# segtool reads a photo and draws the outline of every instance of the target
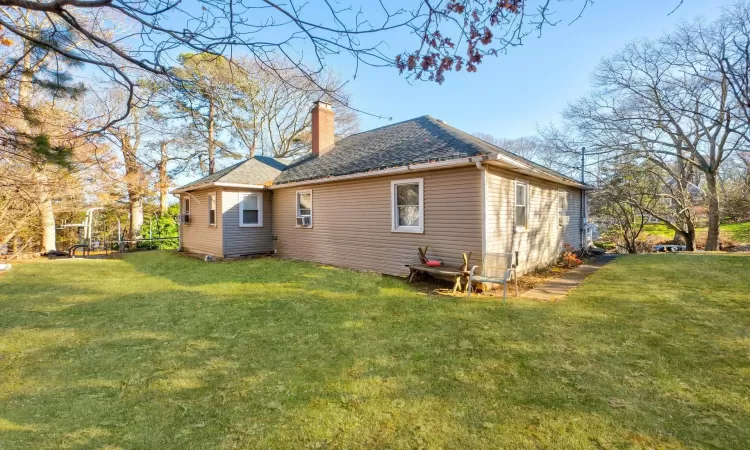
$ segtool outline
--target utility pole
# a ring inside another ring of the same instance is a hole
[[[581,242],[582,250],[585,251],[588,245],[587,218],[587,206],[586,191],[582,189],[580,198],[581,204]],[[585,185],[585,161],[586,151],[585,147],[582,147],[581,154],[580,182]]]
[[[580,179],[581,183],[585,183],[585,164],[586,148],[582,146],[581,153],[581,164]]]

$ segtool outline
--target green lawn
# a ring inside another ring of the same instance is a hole
[[[721,234],[724,239],[729,239],[737,243],[750,243],[750,222],[735,223],[721,224],[720,229]],[[674,231],[663,224],[649,224],[644,226],[643,237],[650,235],[662,239],[668,240],[674,238]],[[695,229],[699,239],[705,241],[707,230],[704,226]]]
[[[750,222],[742,222],[740,223],[725,224],[721,225],[720,229],[728,234],[734,241],[742,243],[750,243]]]
[[[594,274],[564,302],[544,303],[511,299],[505,306],[495,298],[431,296],[412,289],[399,279],[275,259],[207,263],[173,254],[155,252],[129,255],[124,260],[74,260],[21,264],[0,277],[0,448],[151,448],[624,448],[747,448],[750,434],[750,256],[647,254],[623,257]]]

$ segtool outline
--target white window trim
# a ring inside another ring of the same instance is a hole
[[[263,227],[263,193],[259,192],[248,192],[246,193],[239,193],[239,201],[238,203],[239,211],[238,217],[239,227]],[[244,198],[249,196],[253,196],[257,198],[258,210],[258,224],[249,224],[243,223],[243,204]]]
[[[415,178],[413,179],[403,179],[391,181],[391,227],[391,232],[416,233],[424,233],[424,197],[423,178]],[[419,226],[398,226],[398,210],[396,202],[396,186],[405,184],[418,184],[419,190]]]
[[[514,204],[513,213],[514,226],[516,231],[520,232],[524,231],[528,229],[529,205],[529,186],[528,182],[521,180],[516,179],[514,185],[514,192],[513,200]],[[525,186],[525,215],[524,219],[525,226],[516,225],[516,211],[518,206],[516,197],[517,195],[517,186],[520,184]]]
[[[182,209],[181,222],[183,226],[189,226],[192,221],[191,206],[191,202],[189,197],[186,197],[182,199]],[[189,222],[185,222],[184,218],[186,216],[190,217],[189,218]],[[187,203],[188,207],[186,208],[185,206]]]
[[[217,227],[218,219],[218,205],[216,193],[215,191],[207,194],[207,221],[209,227]],[[213,196],[214,216],[214,223],[210,223],[211,199]]]
[[[295,219],[300,218],[299,199],[300,194],[310,194],[310,225],[306,226],[300,225],[295,224],[297,228],[313,228],[314,221],[313,218],[314,214],[313,212],[314,210],[313,193],[311,189],[301,190],[296,191],[295,196],[295,212],[296,210]]]

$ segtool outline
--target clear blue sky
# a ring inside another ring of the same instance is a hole
[[[393,122],[429,114],[467,132],[483,132],[510,138],[534,134],[537,126],[559,121],[561,112],[568,102],[584,94],[590,87],[590,75],[600,60],[616,51],[631,40],[647,37],[658,37],[682,21],[699,17],[707,21],[717,18],[725,2],[721,0],[687,0],[670,16],[679,0],[598,0],[584,12],[583,17],[570,26],[565,22],[545,30],[540,38],[529,36],[523,46],[510,49],[507,54],[485,59],[477,73],[449,73],[443,86],[423,81],[410,85],[392,68],[364,68],[356,80],[350,81],[349,88],[353,95],[353,105],[366,111],[393,117]],[[392,123],[386,120],[363,116],[361,120],[362,131]],[[559,10],[578,8],[581,2],[560,1],[555,7]],[[337,67],[333,61],[331,66],[342,72],[345,79],[351,78],[352,73]],[[567,17],[572,11],[566,10]]]

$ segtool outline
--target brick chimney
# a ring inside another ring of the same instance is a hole
[[[322,101],[315,101],[311,112],[312,118],[312,153],[317,156],[322,156],[332,149],[334,142],[334,113],[330,104]]]

